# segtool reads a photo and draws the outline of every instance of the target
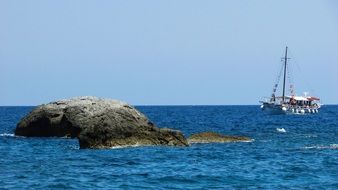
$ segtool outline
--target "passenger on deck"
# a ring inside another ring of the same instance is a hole
[[[296,105],[296,100],[294,98],[290,98],[290,105]]]

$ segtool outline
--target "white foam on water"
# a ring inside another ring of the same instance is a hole
[[[110,147],[110,149],[117,149],[126,148],[130,148],[144,146],[151,146],[149,145],[142,145],[138,143],[137,143],[133,145],[121,145]]]
[[[264,143],[273,141],[270,139],[268,140],[259,140],[259,142],[264,142]]]
[[[248,140],[240,141],[238,142],[243,142],[248,143],[256,141],[254,140],[256,139],[252,139]]]
[[[311,134],[306,134],[305,137],[308,138],[315,138],[319,136],[312,134]]]
[[[308,146],[302,148],[304,149],[338,149],[338,144],[331,144],[327,146],[322,145]]]
[[[286,133],[286,130],[283,128],[276,128],[277,132],[284,133]]]
[[[15,137],[15,134],[6,133],[2,133],[1,135],[0,133],[0,137]]]

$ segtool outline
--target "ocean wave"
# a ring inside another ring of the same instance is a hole
[[[276,128],[276,131],[282,133],[286,133],[286,130],[283,128]]]
[[[338,149],[338,144],[332,144],[328,145],[324,146],[326,145],[320,145],[308,146],[302,148],[304,149]]]
[[[255,139],[250,139],[250,140],[238,141],[241,142],[250,143],[255,141]]]
[[[311,134],[306,134],[305,137],[308,138],[317,138],[318,136],[319,135]]]
[[[7,133],[2,133],[1,135],[0,133],[0,137],[15,137],[15,134]]]
[[[69,145],[64,147],[66,148],[64,149],[78,150],[79,149],[79,145]]]
[[[112,149],[116,149],[127,148],[131,148],[145,146],[152,146],[150,145],[144,145],[137,143],[133,145],[117,145],[109,148]]]

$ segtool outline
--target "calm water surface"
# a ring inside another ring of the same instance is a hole
[[[20,118],[31,111],[34,107],[0,107],[0,188],[11,189],[91,189],[95,188],[110,189],[116,188],[127,189],[338,189],[338,106],[324,106],[318,115],[266,115],[260,111],[258,106],[141,106],[137,107],[160,127],[166,127],[181,130],[187,136],[193,133],[205,131],[213,131],[233,135],[244,135],[256,139],[252,142],[220,144],[197,144],[187,148],[159,147],[143,147],[102,150],[80,150],[76,139],[42,138],[31,138],[15,137],[12,132]],[[276,128],[284,128],[286,132],[279,132]]]

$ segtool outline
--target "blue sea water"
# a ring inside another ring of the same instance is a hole
[[[34,138],[14,137],[13,131],[20,118],[31,111],[34,107],[0,107],[0,188],[9,189],[153,189],[338,189],[338,106],[324,106],[319,114],[313,115],[267,115],[260,111],[259,106],[141,106],[136,107],[147,115],[158,127],[166,127],[181,130],[187,136],[198,132],[213,131],[231,135],[242,135],[251,137],[255,141],[249,142],[218,144],[195,144],[190,147],[138,147],[98,150],[79,149],[77,139],[47,138]]]

